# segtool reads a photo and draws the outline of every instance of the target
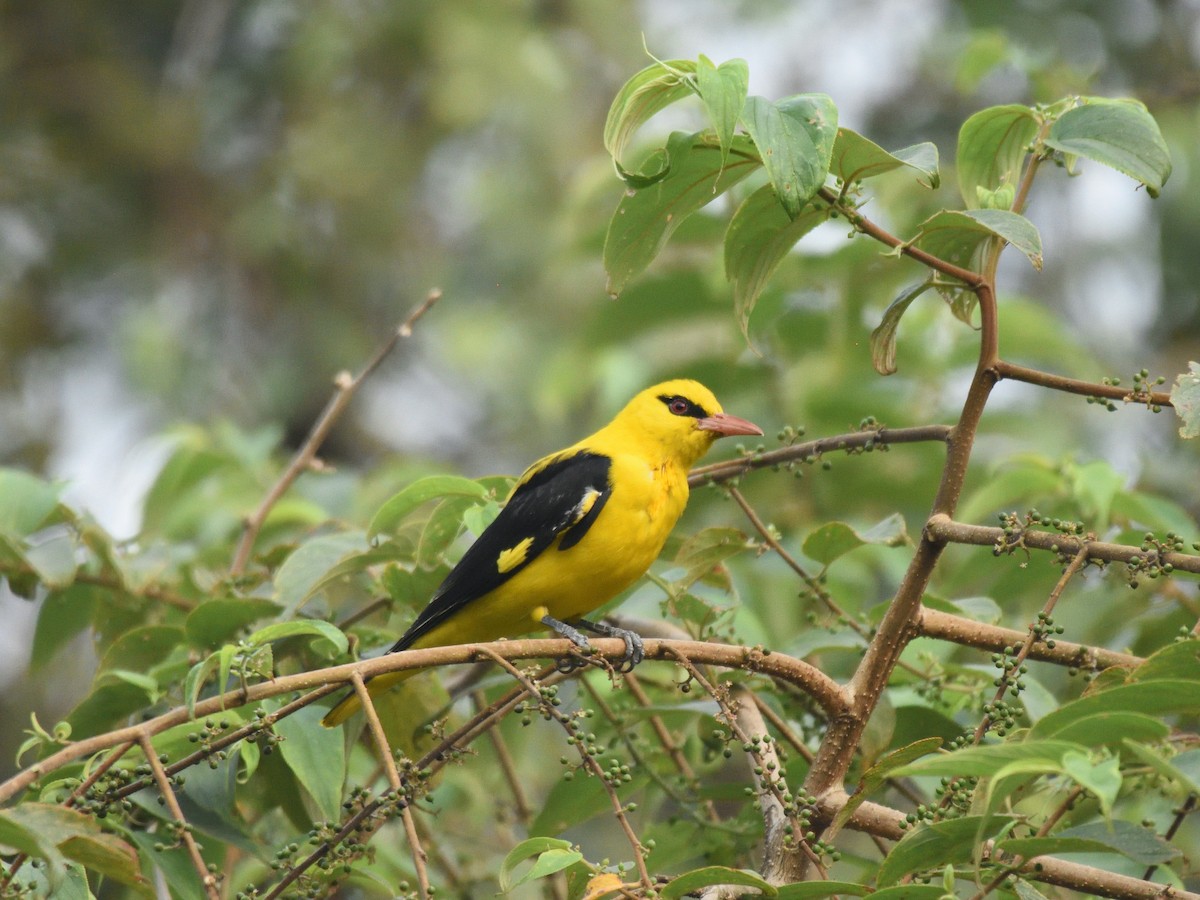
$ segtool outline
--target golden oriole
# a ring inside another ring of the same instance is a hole
[[[537,461],[522,475],[499,514],[468,549],[411,626],[389,651],[487,641],[524,634],[543,625],[585,647],[588,642],[578,629],[624,638],[627,664],[634,665],[642,658],[641,638],[631,632],[585,621],[582,616],[607,602],[645,573],[658,555],[688,500],[687,472],[719,436],[763,434],[760,428],[747,420],[725,414],[712,392],[693,380],[671,380],[638,393],[608,425],[574,445]],[[351,692],[327,713],[321,724],[336,727],[360,707],[359,697]],[[373,677],[367,685],[372,696],[416,673],[416,669]]]

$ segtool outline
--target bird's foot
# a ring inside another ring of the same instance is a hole
[[[580,619],[575,621],[578,626],[598,635],[621,638],[625,645],[625,653],[617,667],[618,673],[626,673],[631,671],[644,660],[645,656],[644,642],[641,636],[635,632],[600,622],[593,622]]]
[[[585,635],[578,629],[549,615],[544,615],[540,622],[559,635],[566,638],[578,647],[582,654],[590,654],[592,650],[590,643]],[[589,664],[589,660],[583,656],[565,656],[555,660],[555,668],[559,673],[567,674],[585,667]]]

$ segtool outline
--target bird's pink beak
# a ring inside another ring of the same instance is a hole
[[[715,432],[719,436],[746,435],[763,435],[762,429],[750,421],[734,416],[723,413],[717,413],[698,419],[698,429]]]

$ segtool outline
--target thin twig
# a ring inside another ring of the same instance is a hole
[[[616,818],[630,845],[643,889],[650,891],[653,887],[653,881],[647,868],[644,856],[645,850],[625,815],[625,807],[597,761],[589,752],[584,741],[575,740],[574,744],[584,766],[599,782],[609,797]],[[508,661],[485,645],[478,645],[479,652],[490,658],[525,688],[531,698],[538,702],[539,706],[573,736],[570,717],[545,702],[534,682]]]
[[[789,445],[772,450],[696,467],[689,472],[688,486],[696,487],[711,483],[720,483],[735,479],[752,470],[775,467],[814,460],[827,453],[842,451],[850,453],[894,445],[914,443],[937,442],[946,443],[953,431],[950,426],[935,424],[904,428],[881,428],[847,433]]]
[[[1175,816],[1163,837],[1166,842],[1170,842],[1188,816],[1197,806],[1197,793],[1189,793],[1185,801],[1175,812]],[[1149,866],[1143,877],[1148,882],[1157,870],[1159,864],[1155,863]]]
[[[175,824],[179,837],[199,877],[206,894],[212,900],[220,900],[220,894],[215,877],[208,869],[181,808],[168,776],[154,748],[149,734],[144,732],[139,735],[138,740],[151,771],[161,796]]]
[[[1058,375],[1022,366],[1003,360],[999,360],[993,365],[999,378],[1032,384],[1058,391],[1089,397],[1098,397],[1148,406],[1173,407],[1169,393],[1157,391],[1131,391],[1119,385],[1106,385]]]
[[[394,348],[400,339],[409,337],[417,320],[429,310],[441,297],[441,289],[432,289],[427,296],[393,332],[358,374],[352,377],[349,372],[339,373],[334,380],[334,392],[306,438],[274,485],[270,488],[257,508],[246,520],[230,570],[231,576],[237,576],[244,572],[257,537],[270,511],[302,473],[313,467],[318,450],[362,383]]]
[[[495,729],[489,729],[488,735],[502,772],[513,798],[516,810],[517,821],[526,827],[532,819],[533,813],[515,764],[506,742],[501,734]],[[477,712],[487,707],[487,701],[482,691],[474,691],[471,697]]]
[[[1083,544],[1087,543],[1090,559],[1126,563],[1136,560],[1144,561],[1153,556],[1162,564],[1169,564],[1176,571],[1200,574],[1200,555],[1171,552],[1146,551],[1134,546],[1097,541],[1086,542],[1081,538],[1048,531],[1026,529],[1021,533],[1020,546],[1026,549],[1043,550],[1058,554],[1076,554]],[[1003,546],[1012,539],[1002,528],[967,524],[954,521],[948,514],[935,514],[926,522],[925,533],[935,541],[988,546]]]

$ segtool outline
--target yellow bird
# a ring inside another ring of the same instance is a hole
[[[583,619],[641,577],[655,560],[687,504],[689,468],[723,435],[762,435],[754,423],[724,413],[712,392],[693,380],[671,380],[641,391],[603,428],[574,445],[537,461],[522,475],[496,519],[483,532],[442,583],[420,615],[389,652],[515,637],[544,626],[586,648],[587,641],[580,630],[621,637],[626,643],[625,665],[637,665],[643,654],[641,638],[631,632]],[[359,697],[352,692],[333,707],[321,722],[329,728],[338,725],[360,708]],[[415,669],[378,676],[367,683],[372,696],[415,674]]]

